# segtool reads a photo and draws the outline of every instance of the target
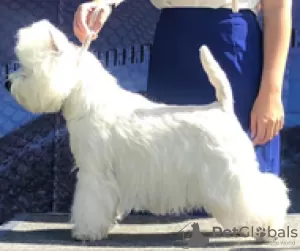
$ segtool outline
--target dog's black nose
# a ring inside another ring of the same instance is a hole
[[[5,88],[8,89],[6,90],[10,92],[12,83],[11,82],[8,78],[5,82]]]

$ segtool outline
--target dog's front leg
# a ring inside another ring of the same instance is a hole
[[[119,195],[116,183],[112,175],[97,173],[86,170],[79,170],[78,176],[72,209],[72,221],[74,225],[72,232],[73,239],[89,241],[100,240],[107,237],[109,231],[115,220]]]

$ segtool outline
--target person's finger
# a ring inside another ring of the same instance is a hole
[[[75,35],[81,43],[84,41],[85,37],[85,33],[81,30],[80,30],[76,21],[74,23],[74,33]]]
[[[90,28],[88,26],[88,19],[89,21],[88,17],[89,13],[91,10],[90,8],[83,8],[80,14],[80,16],[77,21],[78,22],[77,24],[80,31],[81,32],[86,36],[89,34],[90,30]]]
[[[250,122],[250,127],[251,135],[251,139],[254,139],[257,133],[257,123],[256,116],[252,114],[251,113]]]
[[[78,25],[78,21],[77,23],[78,17],[78,10],[76,10],[75,14],[74,12],[73,24],[73,28],[74,32],[78,32],[78,27],[79,29]]]
[[[103,24],[102,23],[103,18],[104,14],[104,10],[102,8],[101,12],[100,10],[96,18],[94,23],[92,24],[91,25],[90,29],[95,32],[98,33],[99,33],[99,32],[101,29]],[[92,12],[91,15],[92,17]]]
[[[94,32],[92,34],[92,40],[96,40],[98,38],[98,34]]]
[[[80,40],[80,32],[77,25],[76,21],[74,18],[73,25],[73,31],[76,37]]]
[[[254,139],[254,145],[258,145],[263,144],[263,141],[265,137],[266,133],[266,123],[264,121],[258,120],[257,121],[257,131],[256,135]]]
[[[75,36],[77,37],[80,42],[83,42],[85,36],[86,36],[83,26],[79,23],[81,23],[81,10],[79,7],[78,9],[75,13],[74,16],[73,27]]]
[[[261,144],[264,144],[268,142],[275,136],[277,132],[276,133],[277,127],[276,129],[277,125],[277,121],[269,121],[266,126],[266,130],[264,139],[262,139]]]
[[[75,33],[75,35],[80,42],[83,43],[84,41],[84,35],[78,31],[77,30],[73,33]]]
[[[74,12],[73,23],[73,30],[75,33],[76,28],[77,30],[76,23],[77,9],[75,13]]]
[[[278,134],[279,134],[282,129],[283,129],[284,123],[284,119],[283,118],[279,120],[278,121],[276,124],[276,131],[274,137]]]
[[[276,124],[275,126],[274,135],[273,137],[277,136],[280,132],[281,130],[282,122],[280,119]]]
[[[283,129],[285,120],[284,121],[284,117],[282,117],[280,121],[280,131]]]

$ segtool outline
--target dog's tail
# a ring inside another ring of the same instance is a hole
[[[207,75],[209,79],[209,80],[214,87],[216,92],[216,96],[218,101],[221,105],[224,110],[224,111],[228,111],[232,112],[233,110],[233,101],[234,103],[232,91],[229,80],[228,79],[225,73],[213,56],[211,52],[207,46],[203,45],[200,49],[200,57],[203,68]]]

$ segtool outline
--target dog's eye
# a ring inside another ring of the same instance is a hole
[[[33,69],[25,68],[23,68],[22,73],[22,74],[26,75],[30,75],[33,74]]]
[[[22,78],[26,78],[32,74],[31,72],[33,71],[29,71],[22,69],[24,70],[21,70],[19,74]]]

